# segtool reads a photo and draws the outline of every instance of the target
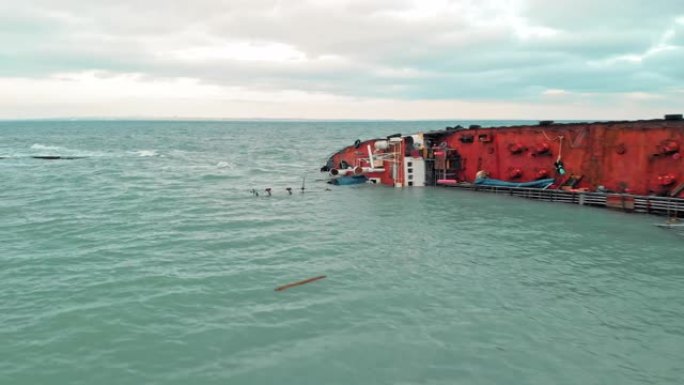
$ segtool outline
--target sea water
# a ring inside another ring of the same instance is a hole
[[[360,139],[443,128],[457,122],[269,122],[31,121],[0,123],[0,299],[0,384],[541,384],[681,384],[684,376],[684,238],[652,225],[663,218],[442,188],[399,189],[366,185],[337,187],[326,185],[318,171],[329,154]],[[277,286],[320,275],[328,278],[280,292],[273,291]],[[77,157],[70,160],[40,160],[31,156]]]

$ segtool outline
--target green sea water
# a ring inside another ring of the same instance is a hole
[[[457,122],[57,122],[0,122],[0,321],[0,384],[541,384],[681,384],[684,378],[684,237],[654,226],[662,218],[442,188],[397,189],[375,186],[334,187],[325,184],[317,171],[330,153],[358,139],[442,128]],[[275,286],[323,274],[325,279],[277,293]],[[35,154],[83,157],[71,160],[37,160]],[[266,197],[263,190],[270,187],[274,196]]]

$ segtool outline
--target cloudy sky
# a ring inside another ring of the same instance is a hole
[[[684,0],[199,0],[189,1],[167,0],[0,0],[0,118],[89,117],[119,117],[373,119],[509,119],[600,119],[653,118],[668,113],[684,112]]]

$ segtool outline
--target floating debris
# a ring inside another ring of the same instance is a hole
[[[284,285],[276,288],[275,291],[283,291],[290,288],[297,286],[303,285],[309,283],[326,278],[328,276],[324,275],[323,275],[315,277],[296,282]]]
[[[50,160],[70,160],[86,158],[83,156],[32,156],[30,157],[35,159]]]

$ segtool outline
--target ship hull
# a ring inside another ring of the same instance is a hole
[[[497,181],[501,187],[522,187],[539,183],[540,188],[576,193],[619,194],[633,196],[684,199],[684,121],[679,114],[664,119],[633,121],[555,124],[551,122],[520,126],[455,128],[403,136],[399,134],[388,137],[357,142],[331,155],[326,166],[378,170],[372,175],[366,175],[368,180],[378,184],[397,187],[434,186],[458,186],[482,180]]]

